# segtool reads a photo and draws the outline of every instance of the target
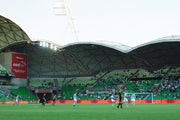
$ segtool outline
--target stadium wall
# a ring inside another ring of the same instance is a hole
[[[13,78],[11,81],[12,84],[15,85],[25,87],[27,87],[27,79],[17,78]]]
[[[10,72],[14,72],[12,70],[12,63],[13,61],[12,54],[22,55],[21,54],[12,52],[6,52],[4,53],[0,53],[0,64],[4,67]],[[21,77],[17,78],[13,78],[11,81],[12,84],[19,86],[27,86],[27,78],[26,80],[27,76],[27,74],[26,72],[26,77],[20,78]],[[27,72],[27,70],[25,71]]]
[[[4,67],[9,71],[12,72],[12,63],[11,65],[12,61],[12,52],[8,52],[4,53],[0,53],[0,64]]]

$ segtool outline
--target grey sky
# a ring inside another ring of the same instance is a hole
[[[79,32],[79,36],[81,41],[102,41],[102,40],[122,43],[131,46],[135,46],[158,38],[167,36],[176,35],[180,35],[180,6],[179,8],[180,2],[179,0],[67,0],[72,11],[72,15],[75,19],[76,26]],[[66,17],[60,16],[55,16],[53,9],[53,0],[1,0],[0,9],[0,14],[12,20],[20,26],[28,34],[31,39],[43,39],[55,42],[59,44],[66,44],[74,41],[74,39]]]

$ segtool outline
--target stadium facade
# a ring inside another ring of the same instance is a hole
[[[70,77],[91,76],[95,75],[101,72],[116,70],[121,69],[127,69],[142,68],[148,70],[154,70],[159,69],[166,65],[173,66],[179,66],[180,56],[180,36],[173,36],[161,38],[138,46],[132,48],[122,44],[112,44],[101,42],[78,42],[69,44],[65,46],[60,46],[54,43],[40,40],[32,41],[24,31],[15,23],[7,18],[0,16],[0,64],[8,70],[8,71],[13,72],[13,53],[18,55],[15,57],[19,57],[18,54],[27,56],[27,63],[24,64],[27,65],[27,69],[25,69],[25,73],[27,76],[23,78],[19,77],[13,78],[12,82],[18,85],[27,86],[27,79],[38,78],[66,78]],[[21,72],[23,70],[18,70]],[[56,49],[53,48],[56,47]]]

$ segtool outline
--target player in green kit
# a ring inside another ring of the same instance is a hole
[[[55,105],[56,97],[56,93],[53,97],[53,101],[52,105],[54,106]]]

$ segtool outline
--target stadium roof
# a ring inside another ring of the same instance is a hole
[[[153,41],[135,48],[132,48],[124,50],[120,45],[119,48],[115,48],[111,45],[102,43],[92,42],[85,42],[73,43],[66,46],[61,47],[56,51],[47,47],[39,46],[40,41],[35,41],[30,44],[25,43],[17,44],[13,46],[8,47],[9,50],[20,53],[24,53],[28,55],[28,68],[29,72],[28,73],[29,77],[62,77],[85,76],[90,76],[100,72],[119,69],[129,69],[136,68],[153,69],[157,69],[161,68],[166,65],[175,66],[179,65],[180,57],[180,40],[171,39],[163,41],[163,39],[159,39],[161,40]]]
[[[143,44],[133,47],[126,51],[127,52],[129,52],[142,47],[147,46],[151,44],[161,43],[166,42],[180,42],[180,36],[178,35],[174,36],[170,36],[159,38],[157,39]]]
[[[30,40],[30,39],[24,31],[15,23],[9,19],[0,15],[0,50],[8,46],[9,45],[20,42],[26,42]]]
[[[58,46],[57,44],[47,41],[42,40],[36,41],[31,41],[25,32],[16,24],[10,20],[4,17],[0,16],[0,52],[10,51],[19,53],[23,53],[28,55],[28,77],[59,77],[82,76],[88,76],[96,74],[96,73],[106,71],[118,69],[145,68],[143,69],[158,69],[166,65],[174,66],[179,65],[180,57],[180,36],[173,36],[161,38],[138,46],[132,48],[123,44],[111,43],[105,41],[93,42],[77,42],[69,44],[65,46]],[[49,44],[46,47],[40,46],[41,41]],[[50,48],[51,45],[55,46],[58,48],[56,51]]]

